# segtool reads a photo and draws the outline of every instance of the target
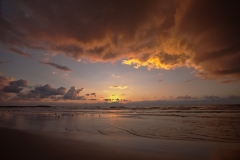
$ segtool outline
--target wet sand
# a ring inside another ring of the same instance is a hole
[[[158,151],[154,152],[146,150],[143,150],[136,145],[133,149],[126,147],[133,144],[125,144],[124,146],[118,145],[111,145],[111,143],[106,142],[106,143],[90,140],[84,140],[84,137],[76,140],[74,133],[44,132],[31,131],[11,129],[2,127],[0,127],[0,135],[1,139],[0,148],[0,158],[6,160],[22,160],[20,159],[29,160],[42,160],[55,159],[62,160],[69,159],[73,160],[77,159],[86,160],[123,160],[132,160],[136,159],[141,160],[154,160],[158,159],[169,160],[202,159],[210,159],[214,160],[216,159],[220,160],[227,159],[236,160],[240,159],[239,148],[231,149],[227,147],[221,149],[217,147],[219,145],[210,146],[215,143],[203,143],[199,144],[195,143],[187,142],[186,143],[181,141],[173,143],[169,141],[162,141],[162,147],[157,147]],[[164,146],[168,146],[168,147],[164,149]],[[147,149],[147,143],[144,143],[146,146]]]
[[[41,133],[4,128],[0,128],[0,135],[1,139],[0,150],[1,159],[9,160],[22,159],[26,160],[59,159],[68,159],[75,160],[73,159],[89,160],[93,160],[97,159],[102,160],[114,159],[118,160],[122,159],[126,160],[141,159],[158,159],[164,157],[154,154],[135,151],[131,151],[125,150],[121,148],[116,147],[112,147],[105,145],[95,143],[80,141],[73,140],[68,138],[64,138],[64,136],[55,135],[51,133],[43,132]],[[166,157],[163,159],[173,159],[177,158],[170,157]]]
[[[222,109],[220,113],[212,110],[210,105],[210,110],[201,108],[198,110],[175,110],[177,111],[167,110],[165,114],[163,110],[138,110],[126,109],[117,111],[115,110],[92,110],[76,109],[52,108],[48,109],[44,108],[20,108],[0,109],[0,159],[8,160],[15,159],[35,160],[36,159],[102,159],[122,159],[126,160],[131,159],[160,159],[166,160],[177,159],[222,160],[226,159],[231,160],[240,160],[240,140],[239,109],[231,110],[226,105],[226,111],[219,107],[216,109]]]

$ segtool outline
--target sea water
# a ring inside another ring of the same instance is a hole
[[[155,139],[185,140],[190,141],[212,141],[219,142],[240,143],[240,105],[196,105],[178,106],[111,106],[101,107],[97,106],[85,107],[76,107],[70,106],[60,107],[0,107],[0,126],[28,130],[43,131],[70,132],[80,134],[97,135],[101,135],[113,137],[122,137],[130,135],[133,136]]]

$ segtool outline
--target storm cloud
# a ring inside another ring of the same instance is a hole
[[[91,62],[102,61],[102,62],[119,60],[124,58],[123,64],[132,65],[136,68],[143,66],[150,68],[171,69],[184,66],[192,67],[197,70],[197,76],[203,79],[216,79],[223,83],[235,82],[240,80],[240,12],[238,5],[238,1],[196,0],[183,0],[179,1],[173,0],[154,0],[148,1],[130,0],[114,0],[110,1],[100,0],[81,0],[77,1],[71,0],[67,1],[59,0],[40,1],[20,0],[4,0],[3,7],[8,9],[2,10],[1,14],[0,35],[0,42],[8,48],[18,48],[18,54],[23,53],[23,48],[45,50],[49,52],[60,53],[77,60],[82,58],[86,58]],[[49,64],[59,69],[65,70],[62,67],[49,62]]]

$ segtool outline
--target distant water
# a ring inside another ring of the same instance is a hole
[[[66,132],[72,132],[80,134],[88,134],[90,135],[99,134],[107,136],[131,136],[146,137],[154,139],[189,140],[187,141],[212,141],[223,142],[240,143],[240,105],[207,105],[191,106],[147,106],[143,107],[135,106],[123,106],[101,107],[97,106],[91,107],[60,107],[38,108],[29,107],[19,108],[0,108],[0,126],[29,130],[45,131]]]

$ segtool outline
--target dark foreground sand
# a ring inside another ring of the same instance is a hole
[[[240,147],[237,143],[233,149],[232,149],[227,146],[222,149],[217,149],[219,148],[217,144],[213,143],[213,146],[209,146],[210,143],[200,143],[204,145],[198,145],[194,143],[189,143],[192,145],[184,145],[184,143],[176,142],[174,144],[175,147],[167,149],[167,152],[161,151],[163,147],[156,147],[160,150],[157,152],[152,152],[140,150],[139,149],[129,150],[128,147],[121,147],[109,145],[109,143],[100,143],[93,141],[89,141],[82,139],[73,139],[71,134],[66,136],[65,133],[27,131],[5,128],[0,127],[0,159],[3,160],[50,160],[76,160],[74,159],[82,160],[154,160],[156,159],[161,160],[182,159],[180,160],[193,159],[201,159],[222,160],[226,159],[231,160],[240,160]],[[179,148],[175,146],[180,145]]]
[[[1,139],[0,146],[0,159],[5,160],[17,160],[21,159],[28,160],[34,160],[59,159],[57,160],[65,159],[72,160],[76,159],[81,160],[113,160],[124,159],[122,160],[147,159],[176,159],[176,157],[160,157],[160,155],[153,154],[134,151],[125,150],[121,148],[107,146],[100,144],[80,141],[76,141],[66,138],[47,133],[42,133],[30,132],[19,130],[4,128],[0,128],[0,135]]]

